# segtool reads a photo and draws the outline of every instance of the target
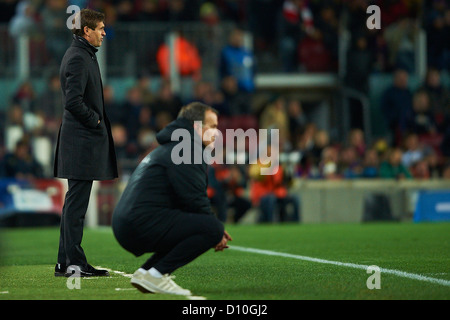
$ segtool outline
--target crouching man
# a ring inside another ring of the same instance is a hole
[[[113,213],[112,227],[115,237],[123,248],[137,256],[149,253],[154,254],[132,275],[131,284],[143,292],[162,293],[182,295],[191,295],[190,291],[182,288],[175,283],[171,274],[177,269],[185,265],[212,248],[216,251],[222,251],[228,247],[227,242],[231,240],[223,225],[212,212],[209,198],[207,196],[207,165],[202,157],[201,163],[194,160],[195,152],[214,147],[215,131],[218,125],[217,110],[198,102],[194,102],[183,107],[177,118],[157,134],[159,146],[144,158],[132,175]],[[181,142],[172,140],[172,135],[177,128],[189,132],[191,151],[191,160],[180,163],[173,158],[180,155],[172,150]]]

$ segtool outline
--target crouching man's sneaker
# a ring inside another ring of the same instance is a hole
[[[148,271],[144,272],[138,269],[133,275],[131,280],[131,284],[142,292],[160,293],[180,295],[191,295],[190,290],[184,289],[177,285],[173,280],[176,277],[166,274],[159,278],[152,276]]]

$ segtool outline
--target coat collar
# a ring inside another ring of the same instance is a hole
[[[98,49],[90,44],[85,38],[75,35],[73,35],[73,40],[72,45],[75,46],[79,47],[84,48],[90,52],[91,54],[95,56],[95,54],[98,50]]]

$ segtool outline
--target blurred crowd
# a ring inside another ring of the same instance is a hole
[[[337,70],[339,49],[339,37],[344,29],[349,31],[351,38],[349,55],[357,62],[358,68],[349,70],[355,76],[363,76],[369,71],[390,72],[399,66],[413,73],[415,65],[414,56],[417,32],[420,27],[425,30],[427,37],[427,50],[428,64],[439,69],[449,69],[449,43],[450,11],[447,0],[381,0],[375,1],[363,0],[201,0],[48,0],[6,0],[0,2],[0,23],[9,24],[9,35],[14,38],[25,33],[35,35],[34,48],[36,52],[31,62],[39,59],[37,55],[41,45],[45,42],[45,58],[48,64],[58,64],[70,40],[70,36],[65,24],[71,11],[67,12],[68,5],[75,5],[81,8],[87,7],[105,12],[107,39],[115,38],[115,26],[125,23],[147,23],[168,22],[174,25],[178,23],[200,22],[209,27],[218,25],[222,22],[231,22],[253,35],[254,52],[259,64],[258,68],[264,70],[276,60],[280,63],[271,71],[286,72],[316,72]],[[377,4],[381,9],[381,29],[368,29],[366,23],[368,18],[367,7],[372,4]],[[198,47],[207,48],[208,43],[197,43]],[[211,39],[198,39],[199,42]],[[141,55],[138,60],[145,59]]]
[[[273,205],[281,206],[279,219],[299,220],[299,200],[288,193],[293,178],[314,179],[352,179],[356,178],[419,179],[450,178],[450,91],[442,82],[441,75],[449,70],[450,8],[445,0],[424,1],[306,0],[215,1],[155,0],[94,0],[86,1],[40,0],[18,1],[9,0],[0,2],[0,21],[9,23],[11,36],[32,31],[36,24],[47,30],[47,45],[53,59],[58,60],[67,48],[66,40],[60,42],[56,30],[67,21],[66,7],[71,4],[105,11],[110,34],[117,22],[177,22],[200,21],[212,25],[225,21],[234,21],[237,27],[229,34],[228,44],[221,49],[217,72],[220,80],[218,84],[202,79],[200,54],[187,43],[183,43],[187,68],[179,60],[180,74],[193,78],[194,84],[189,100],[173,92],[163,57],[158,59],[161,79],[154,85],[154,75],[142,70],[126,93],[125,100],[117,99],[113,86],[105,82],[103,90],[105,106],[110,119],[122,179],[126,179],[141,159],[157,146],[156,134],[177,116],[181,106],[191,101],[201,101],[219,110],[221,129],[230,128],[278,129],[280,134],[280,169],[276,175],[262,176],[248,162],[241,165],[215,165],[211,167],[209,194],[220,215],[224,216],[229,205],[235,208],[234,218],[237,222],[251,206],[260,206],[267,209],[260,219],[270,222]],[[260,66],[271,53],[281,58],[283,72],[336,72],[338,65],[338,37],[343,26],[350,32],[351,42],[347,51],[348,60],[344,80],[346,85],[368,95],[370,73],[393,73],[393,84],[383,92],[380,107],[388,132],[387,137],[380,137],[368,145],[363,125],[357,116],[351,122],[352,129],[344,140],[334,141],[329,133],[311,120],[300,99],[287,95],[275,95],[255,111],[251,102],[255,92],[254,75]],[[48,75],[45,89],[38,92],[31,81],[23,81],[10,98],[9,106],[1,116],[0,177],[52,177],[53,154],[63,110],[62,97],[58,72]],[[415,70],[415,32],[421,26],[427,33],[428,68],[426,77],[415,91],[410,90],[409,77]],[[377,3],[382,9],[382,28],[371,30],[366,27],[367,5]],[[244,44],[244,32],[251,32],[254,41],[252,52]],[[162,57],[168,51],[161,46],[159,53]],[[246,189],[250,189],[250,197],[245,196]]]

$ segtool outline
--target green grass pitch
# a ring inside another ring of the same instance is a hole
[[[211,300],[405,300],[448,300],[450,296],[450,223],[369,223],[365,224],[319,224],[227,225],[226,228],[232,236],[231,248],[221,252],[209,251],[174,273],[178,284],[191,290],[193,294]],[[151,254],[135,257],[121,248],[108,227],[93,229],[85,228],[82,246],[91,265],[112,269],[110,277],[80,279],[79,288],[68,289],[68,278],[55,278],[53,273],[56,260],[59,235],[59,228],[41,228],[0,229],[0,300],[186,300],[186,298],[159,294],[143,294],[130,285],[129,277]],[[368,278],[376,274],[368,273],[365,268],[350,267],[353,265],[360,266],[375,265],[382,268],[378,278],[380,288],[369,289],[367,285]],[[242,248],[262,249],[264,252],[246,252]],[[397,270],[393,274],[382,270]]]

